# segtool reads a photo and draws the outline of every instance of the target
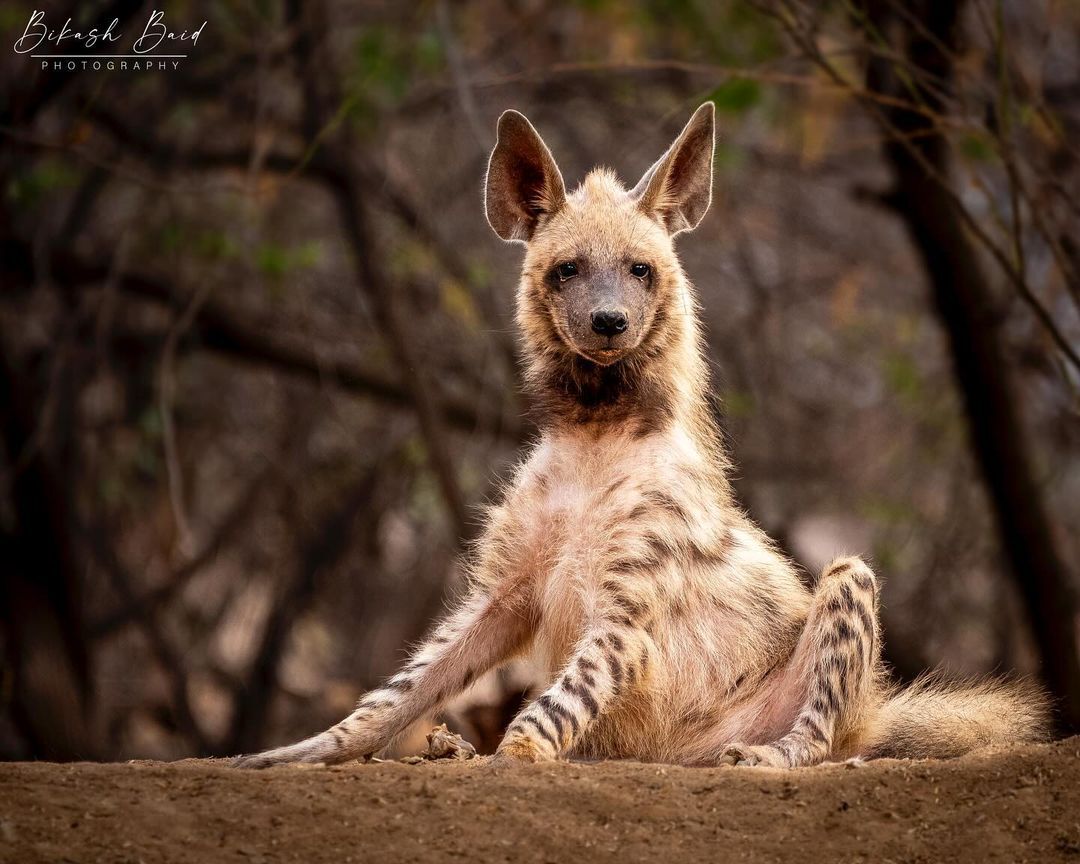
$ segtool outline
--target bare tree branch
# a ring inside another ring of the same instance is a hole
[[[224,748],[227,753],[249,752],[263,746],[266,727],[266,715],[277,686],[278,668],[286,649],[292,628],[309,606],[323,574],[336,565],[349,550],[353,522],[369,503],[378,471],[377,464],[365,474],[331,512],[316,521],[314,533],[301,540],[300,563],[294,578],[284,586],[273,604],[249,673],[235,696],[235,709]]]
[[[1031,288],[1023,274],[969,211],[940,168],[927,159],[917,138],[912,138],[910,131],[897,126],[892,117],[898,111],[927,118],[928,109],[920,105],[916,111],[906,100],[874,95],[850,83],[822,51],[814,38],[796,25],[797,16],[792,12],[789,4],[781,0],[781,12],[767,4],[755,4],[768,11],[780,22],[791,37],[818,66],[840,87],[859,100],[888,134],[889,140],[904,148],[908,155],[928,177],[937,184],[950,208],[954,209],[964,225],[990,254],[1061,353],[1076,370],[1080,373],[1080,354],[1060,331],[1049,312]]]
[[[382,374],[348,361],[321,357],[314,352],[268,336],[263,329],[240,322],[222,306],[209,301],[199,309],[188,337],[202,347],[244,362],[265,366],[324,385],[334,385],[363,397],[373,398],[400,410],[408,410],[412,404],[411,396],[402,386],[385,378]],[[462,400],[443,398],[438,402],[441,415],[457,429],[471,433],[480,428],[491,429],[511,442],[521,440],[522,427],[505,424],[497,412],[487,412]],[[89,286],[103,283],[109,278],[110,266],[103,262],[86,261],[68,252],[58,252],[51,256],[49,266],[54,279],[69,286]],[[178,296],[173,287],[157,277],[125,272],[115,276],[116,288],[126,294],[173,306]],[[0,261],[5,269],[13,271],[29,267],[30,249],[13,241],[0,245]]]
[[[378,248],[371,230],[362,177],[355,169],[351,157],[357,150],[346,123],[334,123],[342,97],[327,93],[341,77],[333,72],[329,53],[315,58],[312,33],[323,34],[321,7],[314,3],[306,7],[308,16],[302,16],[296,0],[289,2],[289,20],[308,24],[296,45],[304,93],[305,135],[311,141],[322,141],[321,156],[331,167],[332,173],[346,181],[333,187],[336,203],[353,251],[354,262],[362,289],[371,301],[385,339],[397,362],[404,386],[415,407],[429,462],[437,480],[458,538],[470,533],[465,503],[452,459],[447,449],[441,411],[435,401],[411,339],[407,337],[395,303],[390,278],[383,268]]]

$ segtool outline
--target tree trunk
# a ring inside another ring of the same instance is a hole
[[[941,179],[949,177],[949,146],[926,115],[894,106],[883,113],[889,130],[883,150],[895,176],[893,201],[926,268],[938,315],[947,332],[956,379],[963,398],[971,443],[988,493],[1012,576],[1024,600],[1042,663],[1042,674],[1058,706],[1062,731],[1080,730],[1080,668],[1075,631],[1075,608],[1070,576],[1057,549],[1041,496],[1034,478],[1027,440],[1020,418],[1021,407],[1011,385],[995,304],[977,252]],[[961,1],[922,0],[904,16],[892,17],[893,2],[873,3],[867,8],[876,33],[885,35],[913,67],[936,77],[940,86],[951,83],[957,47]],[[889,61],[876,56],[869,64],[867,81],[870,91],[910,101],[911,91],[901,86]],[[921,88],[920,100],[937,113],[945,110],[933,92]]]
[[[98,755],[87,721],[91,696],[88,658],[82,629],[79,585],[73,547],[67,497],[39,446],[30,439],[35,416],[18,375],[20,371],[0,343],[0,419],[13,514],[12,523],[0,526],[0,618],[4,631],[5,664],[12,670],[11,710],[17,725],[27,742],[30,757],[56,760],[91,759]]]

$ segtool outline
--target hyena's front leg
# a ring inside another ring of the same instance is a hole
[[[790,767],[815,765],[827,759],[839,734],[852,728],[866,707],[873,690],[875,669],[880,648],[877,614],[877,582],[871,569],[858,557],[839,558],[824,569],[805,628],[791,662],[806,670],[798,684],[803,694],[804,703],[791,731],[775,742],[761,745],[730,744],[719,758],[722,763]]]
[[[476,593],[437,627],[433,633],[413,655],[405,667],[381,688],[364,695],[351,715],[325,732],[296,744],[241,758],[235,763],[237,767],[259,768],[295,762],[332,764],[369,755],[384,748],[413,722],[468,686],[482,673],[521,650],[532,634],[533,622],[521,591],[505,590],[491,595]]]
[[[651,640],[634,615],[627,613],[626,605],[636,612],[641,610],[627,599],[615,596],[616,603],[607,602],[611,610],[598,616],[593,624],[587,628],[574,653],[551,686],[521,712],[509,726],[496,752],[496,760],[536,762],[555,759],[571,750],[595,720],[625,687],[631,687],[644,676],[648,665]]]

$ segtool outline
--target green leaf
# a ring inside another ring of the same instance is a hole
[[[442,69],[445,64],[443,45],[437,33],[429,30],[421,34],[416,40],[414,52],[416,65],[421,70],[428,73],[435,73]]]
[[[884,497],[872,497],[860,502],[858,509],[861,515],[884,526],[895,526],[909,523],[917,519],[917,510],[907,502],[900,501]]]
[[[735,77],[730,79],[718,87],[709,95],[708,99],[713,101],[718,111],[733,114],[742,114],[755,106],[761,101],[762,93],[760,84],[752,79]]]
[[[752,395],[742,391],[732,390],[725,392],[722,396],[722,403],[724,414],[733,419],[740,419],[752,416],[756,408],[755,402]]]
[[[884,359],[884,374],[886,382],[893,393],[910,405],[918,402],[923,392],[922,377],[912,357],[902,353],[893,353]]]
[[[317,241],[310,241],[295,248],[293,255],[293,266],[300,269],[305,269],[313,267],[318,264],[321,259],[321,244]]]
[[[261,272],[272,279],[279,280],[295,270],[314,267],[321,258],[321,245],[314,240],[291,248],[273,243],[266,243],[256,251],[256,265]]]
[[[230,236],[223,231],[208,231],[200,233],[196,241],[196,251],[206,259],[221,259],[234,257],[238,251]]]
[[[20,36],[27,23],[27,19],[30,13],[25,6],[6,3],[0,3],[0,31],[14,31],[18,26],[18,31],[13,38]]]
[[[716,144],[714,155],[714,167],[717,173],[730,173],[738,170],[745,164],[747,155],[744,148],[720,139]]]
[[[285,275],[288,269],[288,253],[283,247],[275,245],[264,245],[257,252],[256,258],[258,267],[264,274],[273,278],[279,278]]]
[[[167,252],[173,252],[178,250],[181,246],[185,239],[185,231],[181,224],[174,222],[169,222],[160,229],[159,236],[159,242],[162,249]]]
[[[996,155],[996,150],[990,137],[982,132],[973,132],[960,139],[959,146],[960,152],[967,160],[975,162],[985,162],[994,159]]]
[[[26,171],[14,175],[5,189],[7,198],[21,207],[27,208],[35,206],[44,200],[53,191],[74,187],[78,183],[80,176],[79,171],[60,159],[47,157],[41,159]]]

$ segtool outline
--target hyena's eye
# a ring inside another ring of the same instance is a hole
[[[646,278],[650,272],[650,268],[648,264],[642,263],[636,263],[630,266],[630,273],[637,278],[642,279]]]
[[[568,261],[559,264],[556,268],[556,271],[560,281],[566,281],[578,275],[578,269],[576,263]]]

